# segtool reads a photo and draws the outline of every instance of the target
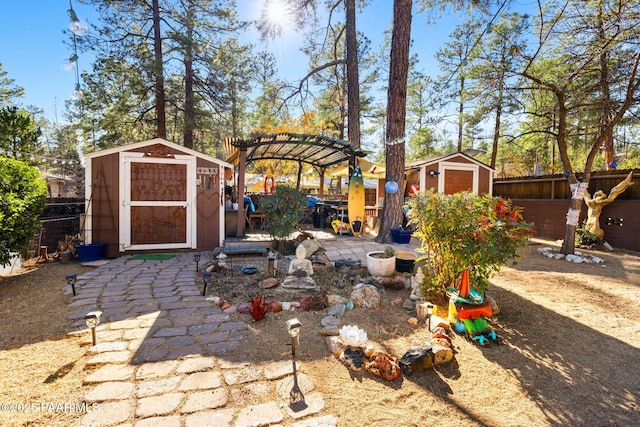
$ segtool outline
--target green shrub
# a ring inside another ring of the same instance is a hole
[[[522,220],[521,208],[513,207],[509,200],[478,195],[466,192],[449,195],[439,194],[430,190],[421,192],[406,204],[410,212],[410,224],[415,226],[414,236],[421,238],[422,246],[416,250],[423,254],[418,260],[426,260],[423,269],[425,276],[422,287],[423,296],[437,303],[446,302],[446,289],[453,286],[465,270],[469,270],[471,287],[484,294],[490,277],[510,260],[516,257],[518,248],[524,246],[533,232],[532,225]]]
[[[38,217],[44,209],[46,198],[46,184],[39,176],[38,170],[19,161],[7,158],[0,158],[0,264],[6,264],[10,259],[10,252],[24,253],[28,248],[29,243],[39,224]]]
[[[305,194],[293,188],[281,185],[276,187],[273,196],[261,202],[261,206],[265,216],[265,224],[264,228],[269,232],[274,244],[274,248],[281,253],[285,253],[286,244],[290,238],[291,233],[295,230],[297,225],[303,217],[306,207],[307,199]]]
[[[581,245],[588,246],[595,244],[602,245],[604,241],[588,230],[586,225],[586,221],[582,221],[584,222],[576,229],[576,239],[577,243]]]

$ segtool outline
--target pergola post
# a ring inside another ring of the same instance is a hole
[[[320,171],[320,175],[319,194],[319,198],[324,198],[324,187],[325,171],[326,171],[323,167]]]
[[[244,149],[240,149],[239,155],[238,176],[238,212],[237,227],[236,236],[243,236],[244,234],[245,221],[244,206],[245,182],[246,156],[246,148]]]

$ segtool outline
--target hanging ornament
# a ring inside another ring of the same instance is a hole
[[[384,188],[386,193],[390,194],[394,194],[397,193],[399,188],[397,182],[392,180],[388,181],[387,181]]]
[[[613,169],[615,169],[617,166],[617,162],[615,161],[611,161],[613,162],[609,163],[609,166]]]

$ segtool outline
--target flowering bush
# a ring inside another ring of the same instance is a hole
[[[406,204],[410,212],[410,223],[416,227],[414,235],[420,238],[422,246],[416,250],[423,255],[417,260],[426,260],[424,268],[425,278],[422,285],[423,296],[439,303],[446,303],[446,288],[454,285],[464,270],[469,270],[471,287],[484,294],[490,277],[509,261],[517,256],[517,248],[524,246],[533,233],[533,225],[522,220],[522,208],[513,206],[510,200],[477,195],[468,192],[445,195],[428,190],[420,192]]]

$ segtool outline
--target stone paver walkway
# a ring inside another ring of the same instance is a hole
[[[83,317],[91,310],[102,310],[101,324],[97,327],[98,344],[92,347],[88,365],[97,367],[83,381],[93,386],[84,399],[100,408],[83,416],[77,424],[82,427],[94,426],[145,427],[193,426],[240,427],[278,425],[297,427],[324,426],[337,426],[339,420],[325,411],[324,396],[315,390],[314,379],[305,374],[303,365],[298,364],[295,369],[298,384],[304,394],[307,408],[295,412],[289,407],[290,393],[294,380],[294,364],[288,359],[257,365],[242,361],[233,355],[240,342],[248,337],[246,323],[234,320],[211,301],[204,298],[197,286],[193,254],[182,253],[169,260],[160,261],[116,259],[78,278],[77,285],[78,293],[71,304],[72,310],[69,316],[77,330],[84,327]],[[328,259],[359,258],[366,265],[366,252],[384,247],[366,238],[334,238],[321,241]],[[411,250],[411,245],[393,245],[398,249]]]

